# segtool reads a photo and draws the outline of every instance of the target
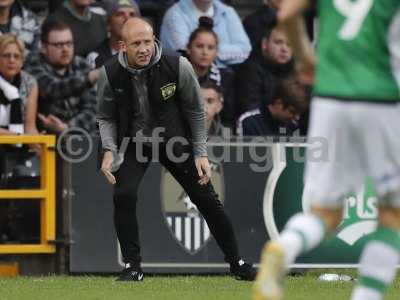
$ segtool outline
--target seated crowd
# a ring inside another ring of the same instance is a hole
[[[91,133],[95,131],[95,90],[100,68],[109,58],[118,53],[121,39],[121,28],[127,19],[141,15],[141,7],[148,7],[148,1],[122,0],[104,0],[95,2],[91,0],[64,0],[59,3],[56,9],[42,22],[18,0],[7,0],[0,7],[0,29],[2,40],[0,76],[0,134],[36,134],[46,132],[58,134],[71,127],[80,127]],[[186,56],[191,63],[201,85],[214,86],[223,104],[218,111],[218,122],[232,130],[234,134],[247,134],[241,130],[243,118],[263,106],[274,105],[273,95],[280,82],[295,77],[293,54],[284,32],[276,28],[276,12],[279,0],[264,1],[264,5],[257,11],[244,19],[243,25],[235,10],[219,0],[180,0],[167,2],[160,6],[165,10],[160,30],[160,39],[163,51]],[[14,121],[16,103],[20,103],[22,120]],[[307,109],[303,109],[294,114],[298,119]],[[258,134],[276,134],[269,130]],[[285,99],[277,99],[281,103],[285,103]],[[8,99],[17,95],[19,99]],[[16,127],[15,122],[23,126]]]
[[[208,135],[222,135],[225,130],[232,131],[233,135],[266,136],[292,135],[298,128],[303,136],[306,132],[309,92],[296,79],[293,54],[285,33],[276,27],[276,11],[280,0],[266,0],[259,10],[245,18],[243,23],[235,10],[220,0],[141,1],[129,0],[70,0],[56,1],[55,9],[42,21],[19,0],[7,0],[0,3],[0,135],[40,134],[46,133],[59,135],[70,128],[79,127],[93,134],[96,130],[95,114],[96,106],[96,84],[101,68],[106,61],[120,51],[121,30],[127,19],[138,16],[147,16],[145,12],[154,12],[148,20],[156,26],[155,31],[159,36],[162,51],[187,57],[198,77],[207,117]],[[23,146],[19,149],[35,154],[41,152],[38,145]],[[0,157],[0,187],[6,172]],[[13,147],[0,146],[0,154],[5,160],[6,155],[1,155]]]

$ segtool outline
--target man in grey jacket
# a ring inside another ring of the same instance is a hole
[[[103,66],[98,83],[98,111],[97,116],[104,154],[101,169],[109,182],[114,185],[114,222],[126,268],[121,273],[118,280],[125,281],[139,281],[143,280],[136,213],[137,189],[151,159],[160,161],[183,187],[192,201],[203,215],[214,237],[225,255],[225,259],[230,265],[232,275],[241,280],[253,280],[255,275],[254,269],[240,258],[232,226],[210,181],[210,166],[207,157],[205,115],[196,75],[188,60],[182,57],[164,55],[160,46],[155,40],[152,27],[140,18],[131,18],[124,25],[122,33],[121,51]]]

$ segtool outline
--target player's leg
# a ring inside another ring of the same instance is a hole
[[[360,258],[359,279],[358,283],[353,292],[351,300],[382,300],[386,290],[395,277],[397,267],[400,262],[400,208],[390,208],[386,207],[380,209],[380,223],[377,229],[365,247]]]
[[[283,278],[289,268],[295,261],[297,257],[312,250],[322,242],[327,234],[334,232],[342,219],[342,208],[334,208],[313,207],[310,213],[300,213],[295,215],[289,220],[279,238],[266,243],[262,251],[261,258],[261,263],[254,289],[254,300],[277,300],[283,298],[282,284]]]
[[[312,105],[310,125],[310,132],[308,140],[311,145],[308,151],[305,178],[305,187],[303,197],[304,202],[311,204],[312,208],[309,213],[299,213],[290,218],[279,238],[266,244],[262,252],[261,265],[254,288],[254,300],[273,300],[282,298],[282,279],[288,269],[298,256],[313,249],[320,244],[327,234],[334,231],[342,218],[342,198],[347,194],[358,184],[362,183],[363,177],[360,173],[359,161],[354,150],[351,123],[346,115],[346,104],[337,101],[315,99]],[[328,156],[318,159],[311,157],[314,138],[327,143]]]
[[[244,262],[240,257],[237,243],[232,224],[230,219],[225,212],[223,205],[219,199],[211,182],[205,185],[198,184],[199,177],[195,165],[193,156],[190,149],[186,149],[186,153],[190,156],[183,162],[177,162],[172,159],[170,155],[164,155],[160,154],[160,161],[168,170],[180,184],[203,216],[212,234],[225,256],[225,261],[229,263],[231,267],[231,272],[238,280],[254,280],[255,274],[255,270],[251,265]],[[177,152],[173,155],[179,156]]]
[[[360,122],[360,126],[364,126],[364,131],[369,133],[364,136],[364,144],[366,163],[369,175],[372,179],[379,198],[379,226],[366,245],[360,258],[359,279],[351,300],[379,300],[383,299],[385,291],[395,276],[397,266],[400,262],[400,159],[399,155],[400,143],[399,139],[400,131],[400,107],[396,105],[369,105],[364,108],[367,116],[366,120],[374,120],[373,126]]]
[[[140,266],[141,261],[139,236],[136,212],[136,205],[138,200],[137,195],[138,188],[147,168],[149,162],[145,162],[139,161],[134,143],[130,143],[124,157],[124,161],[117,172],[115,172],[116,184],[114,188],[114,195],[113,199],[114,207],[114,224],[119,242],[123,259],[126,266],[117,280],[122,281],[141,281],[143,278],[143,273]]]

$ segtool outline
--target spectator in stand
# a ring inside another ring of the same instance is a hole
[[[253,51],[249,59],[239,67],[236,78],[236,102],[238,115],[258,107],[260,102],[264,98],[271,98],[271,93],[273,88],[280,80],[285,78],[294,74],[294,64],[291,46],[289,44],[285,32],[277,28],[266,31],[261,43],[261,51]]]
[[[291,78],[281,80],[273,90],[271,99],[263,98],[259,104],[259,108],[249,111],[241,115],[238,122],[237,133],[240,136],[289,136],[293,134],[295,130],[299,129],[299,124],[298,123],[300,116],[307,108],[307,98],[304,88],[298,82]]]
[[[204,81],[200,86],[201,97],[204,102],[204,107],[206,114],[206,124],[207,128],[208,136],[224,136],[230,129],[222,125],[220,117],[220,113],[223,108],[224,103],[220,88],[216,85],[214,81]]]
[[[92,51],[99,47],[102,42],[107,38],[107,26],[104,17],[91,11],[90,8],[90,4],[94,1],[90,0],[65,0],[61,6],[52,15],[52,17],[69,25],[71,29],[74,39],[74,44],[75,54],[80,56],[85,57]]]
[[[96,95],[93,86],[97,81],[99,70],[92,70],[88,64],[84,59],[74,55],[74,48],[72,31],[66,23],[50,18],[44,22],[42,27],[41,44],[41,49],[40,53],[31,59],[27,66],[27,70],[36,77],[39,87],[39,118],[44,128],[49,131],[55,133],[60,133],[71,127],[79,127],[91,132],[95,129],[95,115]]]
[[[217,61],[218,67],[225,67],[229,65],[239,64],[246,60],[251,50],[250,42],[239,17],[234,9],[224,4],[219,0],[181,0],[166,11],[161,28],[161,41],[165,48],[175,50],[184,50],[187,46],[190,34],[199,26],[198,19],[202,16],[208,16],[214,20],[214,30],[218,36],[219,42]]]
[[[218,49],[218,37],[212,29],[213,27],[213,19],[204,16],[199,19],[199,27],[191,33],[187,47],[186,53],[198,77],[200,85],[205,82],[213,81],[218,88],[222,93],[225,105],[221,115],[222,124],[232,129],[234,125],[234,111],[235,107],[233,102],[234,98],[234,78],[233,73],[229,68],[219,69],[215,63]]]
[[[277,18],[276,14],[281,0],[264,0],[262,7],[256,11],[245,18],[243,22],[244,27],[248,35],[251,42],[252,47],[258,51],[260,48],[260,44],[264,34],[265,30],[270,30],[277,25]]]
[[[16,35],[25,45],[27,55],[30,51],[34,51],[38,50],[40,35],[40,27],[39,22],[37,18],[33,12],[25,8],[19,1],[11,0],[0,0],[0,35],[6,33],[11,33]]]
[[[136,16],[140,16],[140,12],[139,7],[135,0],[112,0],[105,2],[104,6],[106,10],[107,14],[107,28],[109,33],[109,37],[94,51],[89,54],[87,58],[90,65],[97,68],[102,66],[104,62],[113,56],[113,55],[118,53],[121,40],[122,40],[121,33],[123,25],[128,19]]]
[[[8,33],[0,36],[0,135],[16,135],[27,134],[34,135],[39,133],[36,127],[36,119],[38,95],[38,88],[35,78],[22,69],[26,52],[24,44],[16,35]],[[21,188],[39,188],[38,176],[40,163],[37,155],[41,149],[39,145],[31,144],[24,146],[17,144],[15,145],[0,145],[0,188],[16,189]],[[34,238],[38,236],[40,231],[39,224],[35,222],[38,218],[33,202],[18,201],[18,203],[1,201],[0,208],[1,213],[0,220],[0,243],[29,243]]]
[[[38,95],[38,87],[35,78],[26,72],[22,70],[25,54],[25,48],[23,42],[13,34],[5,34],[0,36],[0,135],[38,134],[36,126],[36,119]]]
[[[277,22],[277,12],[281,4],[282,0],[263,0],[263,5],[256,11],[245,18],[243,22],[244,27],[248,35],[251,42],[252,48],[259,50],[259,46],[263,37],[264,31],[259,29],[271,29],[276,26]],[[312,1],[311,5],[305,13],[305,17],[307,29],[307,31],[311,39],[313,38],[314,34],[314,21],[316,14],[316,1]]]

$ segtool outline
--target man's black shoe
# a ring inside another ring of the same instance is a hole
[[[144,275],[144,274],[141,268],[137,268],[129,267],[124,269],[116,280],[117,281],[143,281]]]
[[[256,271],[251,264],[245,263],[242,259],[238,262],[230,265],[230,271],[233,277],[238,280],[250,281],[254,281],[256,276]]]

